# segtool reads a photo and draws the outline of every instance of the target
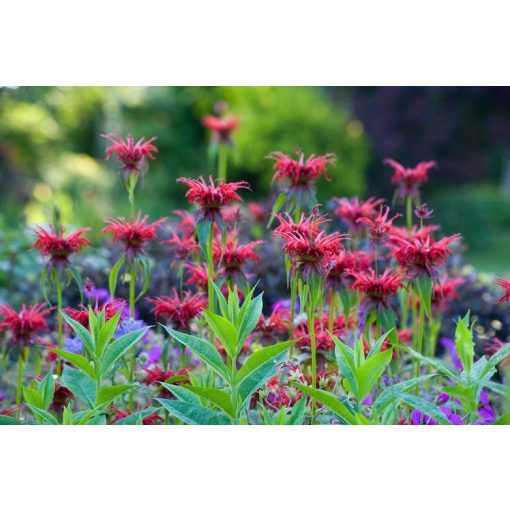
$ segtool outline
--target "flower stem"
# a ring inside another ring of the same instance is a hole
[[[136,273],[136,269],[134,261],[130,265],[129,297],[129,305],[130,317],[134,322],[135,310],[135,293]],[[135,362],[136,350],[135,346],[131,347],[129,365],[129,383],[132,384],[134,383]],[[134,390],[132,389],[129,396],[129,409],[132,413],[134,409]]]
[[[213,244],[214,228],[214,224],[211,225],[208,237],[207,248],[207,263],[208,285],[208,309],[211,313],[215,313],[215,299],[213,283],[214,270],[213,261]],[[214,333],[211,328],[210,333],[210,342],[214,345]]]
[[[218,149],[218,178],[221,180],[226,182],[227,178],[228,154],[227,149],[224,144],[220,143]]]
[[[409,194],[406,198],[406,214],[407,226],[408,232],[412,230],[413,223],[412,212],[412,198]]]
[[[62,350],[63,348],[63,331],[62,308],[62,285],[58,274],[56,279],[57,299],[57,344],[59,349]],[[61,376],[62,368],[62,360],[59,355],[57,362],[57,374]]]
[[[316,352],[316,338],[315,334],[314,313],[311,302],[309,302],[307,308],[308,323],[310,338],[311,361],[312,377],[312,387],[315,391],[317,384],[317,375]],[[311,403],[312,420],[312,424],[315,424],[316,404],[315,399],[312,398]]]
[[[24,365],[23,352],[19,352],[18,363],[17,381],[16,394],[16,406],[20,406],[21,404],[22,385],[23,381],[23,367]]]
[[[418,334],[417,337],[417,351],[421,354],[423,354],[423,338],[424,332],[425,312],[425,308],[422,303],[420,303],[419,310]],[[415,369],[415,377],[419,377],[420,373],[420,361],[421,360],[417,359]],[[418,384],[417,389],[418,391]]]

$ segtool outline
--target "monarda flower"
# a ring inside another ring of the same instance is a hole
[[[431,219],[433,216],[434,211],[428,208],[428,205],[424,203],[416,207],[414,211],[415,216],[422,221],[425,220]]]
[[[297,234],[306,237],[311,237],[319,232],[319,227],[323,224],[331,221],[323,215],[319,214],[315,209],[310,216],[305,216],[303,212],[297,222],[287,213],[279,214],[275,216],[280,223],[278,227],[274,229],[273,236],[278,236],[283,237],[292,234]]]
[[[365,296],[371,305],[389,307],[388,301],[390,297],[396,294],[399,288],[404,287],[403,282],[405,275],[401,272],[393,272],[390,268],[386,268],[382,274],[376,274],[374,270],[370,269],[361,272],[351,271],[354,281],[351,285],[351,289],[361,291]]]
[[[107,321],[122,310],[126,303],[123,299],[116,299],[115,300],[109,301],[101,305],[96,302],[95,306],[93,307],[93,311],[96,315],[101,312],[104,312],[105,317],[105,321]],[[82,305],[78,308],[67,307],[62,311],[70,318],[78,322],[85,327],[89,327],[89,308]]]
[[[401,238],[396,239],[397,246],[394,250],[393,255],[402,268],[404,268],[409,275],[418,277],[426,275],[433,277],[437,276],[437,267],[443,265],[446,261],[451,252],[448,247],[451,243],[462,238],[458,233],[435,242],[431,237],[416,236],[408,240]]]
[[[344,314],[336,317],[331,331],[329,325],[329,314],[323,314],[322,317],[314,319],[316,349],[320,351],[331,351],[335,349],[335,345],[331,335],[332,334],[337,337],[343,337],[346,331],[346,322]],[[296,326],[294,329],[294,338],[298,340],[296,344],[296,348],[309,350],[311,343],[310,333],[308,321],[304,321]]]
[[[460,297],[457,292],[457,288],[466,280],[462,277],[450,278],[448,277],[434,284],[432,290],[432,305],[439,310],[445,310],[449,301],[454,300],[460,300]]]
[[[132,216],[128,222],[124,217],[118,219],[107,218],[106,222],[110,224],[101,231],[106,233],[109,232],[113,234],[113,241],[123,245],[126,260],[132,261],[144,254],[145,247],[148,241],[157,237],[156,228],[166,221],[166,218],[162,218],[152,223],[148,223],[148,214],[141,218],[141,212],[138,212],[136,219]]]
[[[60,270],[70,265],[70,256],[75,253],[79,252],[86,247],[90,247],[90,241],[83,237],[84,233],[92,229],[86,228],[79,229],[65,236],[65,228],[61,226],[57,235],[52,225],[48,230],[38,225],[33,231],[37,238],[30,249],[37,249],[46,263],[49,269],[54,268]]]
[[[375,199],[375,197],[371,197],[364,201],[359,199],[357,196],[352,198],[336,198],[332,199],[336,202],[337,206],[333,211],[333,214],[342,220],[346,225],[351,233],[358,234],[366,230],[362,222],[359,221],[362,219],[367,219],[372,220],[377,216],[376,208],[384,203],[384,199]]]
[[[497,338],[496,337],[485,340],[483,347],[483,352],[491,356],[495,355],[503,346],[508,345]],[[500,369],[505,369],[510,363],[510,355],[502,360],[499,364]]]
[[[290,313],[287,309],[276,309],[266,318],[262,313],[255,329],[254,336],[263,343],[274,343],[287,333],[289,325]]]
[[[176,259],[181,260],[186,260],[190,258],[190,256],[199,252],[200,248],[193,235],[184,235],[180,238],[175,231],[171,231],[172,237],[169,239],[162,241],[161,244],[168,244],[172,246],[172,250]]]
[[[143,417],[141,421],[143,425],[155,425],[159,422],[163,422],[165,420],[160,416],[157,411],[155,411]],[[112,407],[114,414],[111,419],[111,422],[114,423],[118,421],[131,415],[132,413],[121,409],[116,407]]]
[[[157,365],[153,369],[144,368],[145,373],[145,377],[143,381],[145,385],[159,387],[158,397],[162,398],[175,399],[175,396],[168,390],[160,385],[161,382],[166,382],[169,378],[174,378],[173,383],[177,385],[185,383],[189,383],[189,373],[185,368],[177,371],[169,370],[165,370]]]
[[[239,126],[239,119],[233,116],[218,117],[211,115],[207,115],[202,120],[203,126],[210,130],[213,140],[228,145],[232,144],[231,134]]]
[[[213,259],[214,263],[219,265],[222,275],[228,279],[236,282],[247,278],[245,271],[245,266],[248,261],[257,262],[260,257],[254,250],[265,241],[254,241],[244,244],[240,244],[238,240],[238,235],[237,231],[230,231],[227,236],[223,247],[221,238],[216,238],[213,244]]]
[[[186,291],[181,299],[175,289],[173,289],[173,297],[169,296],[162,296],[155,298],[147,298],[146,300],[154,305],[154,313],[156,321],[159,321],[161,317],[165,319],[180,330],[188,331],[192,320],[198,317],[207,306],[207,298],[202,294],[196,294],[192,295],[191,291]]]
[[[243,189],[251,190],[248,183],[243,181],[231,183],[221,182],[216,185],[211,176],[209,176],[210,184],[206,183],[203,177],[199,177],[199,179],[183,178],[178,178],[176,182],[184,182],[189,188],[185,195],[189,203],[198,205],[200,215],[200,219],[207,219],[213,221],[217,221],[222,219],[222,210],[226,207],[243,201],[236,190]]]
[[[106,149],[106,161],[115,153],[118,160],[123,166],[124,177],[127,179],[131,175],[139,176],[145,173],[147,165],[147,159],[154,160],[154,154],[158,152],[157,148],[152,143],[157,137],[153,137],[146,141],[143,137],[135,143],[134,138],[130,135],[127,136],[126,142],[116,132],[112,135],[100,135],[113,144]]]
[[[330,268],[327,274],[326,281],[327,285],[336,289],[345,288],[351,285],[354,279],[351,274],[352,271],[365,271],[369,269],[373,262],[374,258],[372,254],[365,251],[361,250],[356,252],[345,251],[341,251],[335,254],[330,257]]]
[[[437,168],[436,162],[432,161],[421,162],[413,168],[405,168],[404,166],[392,159],[385,159],[384,163],[389,166],[394,170],[394,174],[391,179],[392,184],[398,186],[398,193],[401,198],[411,197],[412,198],[418,198],[420,186],[428,180],[428,171],[433,168]]]
[[[196,222],[194,217],[187,211],[178,209],[173,211],[174,214],[180,218],[180,220],[176,226],[177,230],[187,236],[193,235],[196,227]]]
[[[327,180],[329,180],[327,173],[327,165],[336,162],[335,155],[330,153],[320,156],[310,155],[306,160],[303,152],[299,152],[299,159],[293,159],[292,157],[281,152],[272,152],[266,158],[276,161],[272,168],[276,171],[271,182],[279,181],[287,193],[300,205],[311,205],[315,200],[315,195],[314,184],[321,175]]]
[[[388,219],[388,217],[390,210],[388,206],[381,206],[378,215],[372,219],[368,217],[362,217],[357,220],[356,223],[363,223],[367,225],[369,237],[375,243],[379,243],[387,237],[391,229],[394,220],[401,216],[399,213]]]
[[[256,202],[250,202],[246,205],[251,217],[255,222],[260,224],[265,225],[268,219],[270,213],[263,206]]]
[[[338,233],[327,234],[323,230],[310,237],[297,233],[280,234],[280,236],[284,241],[283,251],[291,258],[292,264],[292,274],[299,272],[305,279],[314,274],[321,276],[326,275],[331,265],[331,257],[343,248],[341,241],[346,237]]]
[[[185,285],[192,285],[199,289],[207,289],[208,285],[208,269],[206,263],[198,264],[200,263],[185,263],[184,266],[186,272],[189,276],[185,282],[184,281]],[[213,275],[213,281],[217,281],[215,275]]]
[[[498,304],[504,301],[508,301],[510,298],[510,281],[500,277],[496,277],[495,279],[494,277],[494,282],[498,285],[504,290],[504,295],[497,301],[497,305]]]
[[[16,312],[13,308],[8,305],[0,305],[0,317],[4,317],[0,324],[0,330],[9,334],[11,346],[21,350],[25,347],[33,345],[38,336],[38,334],[47,329],[46,316],[51,310],[44,304],[39,304],[28,306],[23,304],[20,311]]]

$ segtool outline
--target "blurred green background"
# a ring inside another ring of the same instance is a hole
[[[209,137],[200,120],[220,101],[228,102],[230,112],[240,118],[241,124],[234,136],[234,163],[229,172],[229,179],[247,179],[253,187],[253,199],[267,197],[270,191],[271,163],[264,157],[274,149],[292,153],[297,145],[307,153],[335,152],[339,160],[330,173],[332,181],[320,183],[319,200],[324,204],[331,196],[378,195],[391,199],[390,170],[382,165],[383,157],[392,157],[411,167],[421,159],[435,159],[440,167],[424,191],[424,199],[436,212],[436,221],[442,224],[445,233],[462,232],[466,241],[466,259],[481,269],[504,273],[510,268],[507,256],[510,245],[510,94],[508,88],[461,87],[445,88],[387,87],[383,88],[295,87],[21,87],[0,89],[0,241],[14,238],[29,225],[51,221],[53,204],[58,204],[64,224],[94,227],[96,237],[106,216],[128,214],[127,201],[115,159],[104,162],[105,141],[98,135],[115,131],[124,136],[131,133],[135,138],[157,136],[158,155],[137,195],[137,207],[156,218],[184,205],[184,186],[175,183],[176,177],[215,174],[215,170],[208,167],[207,148]]]

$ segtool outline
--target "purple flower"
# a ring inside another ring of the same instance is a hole
[[[75,336],[76,337],[69,337],[65,339],[64,348],[65,351],[71,352],[75,354],[79,354],[82,352],[83,346],[82,342],[79,337]]]
[[[146,323],[142,320],[125,319],[120,322],[114,335],[114,338],[119,338],[124,335],[133,331],[139,330],[144,327],[146,327]],[[147,335],[148,331],[144,337]]]
[[[441,405],[440,408],[452,425],[462,425],[464,424],[462,418],[457,414],[452,411],[449,407],[445,405]]]
[[[437,425],[438,423],[437,421],[427,415],[416,409],[412,409],[410,416],[410,421],[411,425]]]
[[[457,352],[455,343],[453,340],[446,338],[441,338],[440,342],[443,347],[448,353],[451,358],[453,365],[456,370],[462,370],[463,367]]]
[[[490,404],[489,398],[487,393],[481,390],[480,397],[480,405],[478,409],[478,413],[480,418],[473,423],[476,425],[482,425],[491,424],[495,422],[496,416],[494,411]]]
[[[109,300],[111,296],[110,295],[108,290],[103,288],[96,288],[93,282],[87,281],[83,288],[83,292],[86,297],[90,299],[96,300],[100,302],[104,302]]]
[[[146,368],[152,365],[153,365],[157,364],[161,357],[162,353],[162,348],[160,345],[156,345],[151,349],[141,352],[143,353],[140,354],[145,355],[146,359],[144,366]]]

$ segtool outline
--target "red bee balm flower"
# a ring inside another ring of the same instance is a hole
[[[436,307],[442,310],[445,310],[448,302],[454,299],[459,300],[461,299],[457,292],[457,287],[463,283],[464,283],[465,279],[461,277],[457,277],[455,278],[447,278],[440,282],[434,284],[432,291],[432,304]]]
[[[373,269],[369,269],[361,272],[351,271],[351,274],[355,279],[350,288],[354,290],[360,290],[365,294],[369,302],[375,305],[388,306],[388,298],[396,293],[400,287],[404,287],[403,282],[405,275],[400,272],[394,272],[388,267],[382,274],[377,275]]]
[[[508,301],[510,298],[510,281],[500,277],[496,277],[495,279],[494,277],[494,282],[498,285],[504,290],[504,294],[497,302],[498,304],[504,301]]]
[[[112,154],[117,154],[117,158],[123,165],[124,176],[128,178],[130,174],[140,175],[144,173],[146,165],[146,159],[155,160],[153,154],[158,152],[157,148],[152,143],[157,137],[153,137],[146,141],[143,136],[136,144],[132,136],[128,134],[126,142],[116,133],[111,136],[105,135],[100,135],[113,144],[106,149],[106,161],[110,158]]]
[[[304,153],[301,152],[298,161],[281,152],[272,152],[266,157],[275,161],[273,168],[276,171],[273,177],[272,181],[288,182],[293,186],[298,186],[307,187],[314,182],[322,175],[328,180],[327,170],[326,166],[336,161],[334,154],[329,153],[323,156],[316,156],[312,154],[305,160]]]
[[[182,239],[172,230],[172,238],[167,240],[162,241],[162,244],[168,244],[172,245],[174,256],[179,260],[186,260],[192,255],[199,251],[199,246],[192,235],[183,235]]]
[[[254,262],[259,261],[259,256],[254,250],[265,241],[253,241],[246,244],[240,244],[238,240],[238,231],[232,231],[227,234],[225,245],[222,246],[221,238],[216,238],[213,244],[213,259],[216,264],[220,264],[222,274],[229,279],[235,279],[238,277],[246,277],[243,266],[250,260]]]
[[[360,250],[355,252],[343,251],[333,254],[330,260],[331,267],[328,273],[326,281],[328,285],[338,289],[338,288],[347,287],[354,281],[350,271],[364,271],[370,268],[374,259],[372,254]]]
[[[190,203],[194,203],[200,208],[201,219],[208,219],[216,221],[222,218],[221,212],[226,207],[242,201],[241,197],[238,195],[237,190],[242,189],[250,189],[249,185],[245,181],[230,183],[220,182],[217,186],[209,175],[210,183],[208,186],[202,176],[198,179],[182,178],[177,179],[177,182],[184,182],[189,188],[185,195]]]
[[[107,302],[100,306],[99,306],[97,302],[93,309],[94,313],[97,314],[104,311],[105,317],[105,321],[109,320],[120,311],[121,311],[126,304],[125,300],[117,299],[116,300]],[[89,327],[89,309],[83,305],[80,305],[80,308],[67,307],[63,310],[65,314],[85,327]]]
[[[388,217],[390,210],[388,206],[381,206],[378,215],[373,219],[366,217],[362,217],[357,220],[357,223],[365,223],[368,227],[368,232],[371,239],[374,243],[378,243],[386,237],[390,231],[394,220],[401,216],[399,213],[395,214],[392,218],[388,219]]]
[[[39,332],[47,329],[46,316],[50,311],[43,303],[29,306],[23,305],[18,313],[11,307],[7,305],[0,305],[0,317],[5,317],[0,323],[0,330],[9,333],[12,346],[22,348],[33,344]]]
[[[296,224],[288,213],[279,214],[275,215],[281,224],[273,231],[273,235],[283,237],[290,234],[298,234],[306,237],[310,237],[318,233],[320,226],[325,223],[331,221],[324,216],[319,214],[314,210],[311,215],[307,217],[302,213],[298,222]]]
[[[233,116],[217,117],[209,115],[202,118],[202,124],[211,131],[214,140],[230,145],[232,143],[231,138],[231,133],[239,126],[239,119]]]
[[[169,320],[173,325],[181,330],[189,330],[190,322],[194,319],[198,317],[207,306],[207,298],[202,294],[196,294],[192,296],[190,291],[186,291],[181,299],[178,295],[176,289],[173,289],[173,297],[166,296],[162,296],[154,299],[150,298],[145,299],[149,302],[154,304],[154,311],[156,322],[161,318]]]
[[[336,209],[332,212],[343,221],[353,233],[363,232],[365,227],[360,222],[361,219],[368,219],[373,220],[376,216],[376,207],[382,204],[385,200],[371,197],[365,201],[361,200],[357,197],[351,198],[334,198],[338,205]]]
[[[436,268],[446,262],[448,255],[452,255],[447,245],[462,238],[458,233],[451,236],[443,238],[436,242],[429,236],[416,235],[408,240],[403,238],[395,238],[394,241],[398,244],[394,251],[394,255],[399,264],[408,271],[411,275],[416,276],[428,275],[435,276],[437,272]]]
[[[405,168],[404,166],[392,159],[385,159],[384,163],[392,168],[395,172],[391,180],[392,184],[397,185],[399,189],[399,193],[400,197],[405,198],[409,196],[413,198],[417,197],[419,193],[419,187],[428,180],[428,171],[433,168],[437,168],[436,162],[432,161],[420,162],[413,168]]]
[[[70,233],[66,237],[64,227],[61,227],[58,236],[52,225],[48,231],[39,225],[33,231],[37,239],[30,249],[37,249],[41,255],[46,261],[49,268],[54,267],[58,269],[68,266],[70,262],[69,258],[72,254],[80,251],[85,247],[89,247],[90,243],[86,238],[82,237],[83,233],[92,229],[88,228],[82,228]]]
[[[166,221],[166,218],[162,218],[150,224],[147,223],[148,215],[141,217],[141,211],[137,216],[136,220],[132,216],[129,222],[123,217],[117,219],[109,218],[106,220],[110,225],[104,228],[102,232],[109,232],[113,233],[113,238],[114,242],[120,242],[124,247],[126,259],[131,261],[143,254],[145,246],[149,240],[156,238],[156,231],[157,227]]]

